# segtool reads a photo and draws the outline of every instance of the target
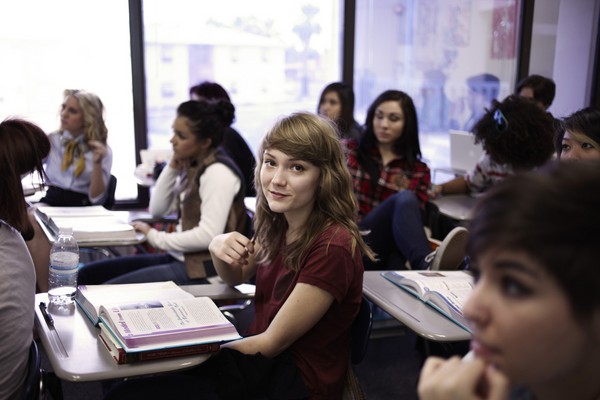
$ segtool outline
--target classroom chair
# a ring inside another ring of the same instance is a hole
[[[109,179],[107,190],[107,196],[105,200],[103,205],[106,209],[111,210],[114,208],[115,204],[115,197],[117,182],[117,178],[113,175],[111,175]]]
[[[366,354],[372,328],[373,320],[370,303],[363,296],[359,311],[353,323],[351,330],[351,347],[350,364],[349,364],[344,387],[343,400],[364,400],[366,398],[352,367],[352,365],[357,365],[362,362]]]
[[[22,399],[25,400],[36,400],[42,398],[43,386],[41,363],[41,357],[36,342],[32,341],[29,352],[28,369],[27,375],[23,386]]]
[[[36,342],[33,340],[30,346],[29,352],[27,376],[23,384],[23,391],[20,399],[25,400],[62,400],[63,396],[62,387],[60,382],[53,373],[44,371],[41,367],[41,355]]]

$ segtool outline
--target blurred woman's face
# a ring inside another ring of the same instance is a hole
[[[61,123],[61,130],[65,130],[69,132],[74,136],[78,136],[83,133],[84,127],[84,114],[78,100],[72,96],[67,96],[64,101],[61,107],[60,117]]]
[[[373,120],[373,126],[374,132],[379,144],[387,145],[391,145],[402,136],[405,125],[405,116],[399,101],[392,100],[381,103],[376,109]]]
[[[341,115],[342,110],[342,106],[341,101],[337,92],[333,91],[329,91],[324,95],[322,100],[319,106],[319,114],[328,118],[333,121],[336,121]]]
[[[465,316],[471,321],[473,333],[471,348],[476,356],[505,374],[513,384],[527,386],[536,392],[541,388],[572,382],[585,367],[596,362],[589,350],[598,346],[593,330],[585,328],[576,320],[568,298],[554,277],[549,274],[544,266],[524,252],[490,249],[479,256],[473,267],[475,286],[463,309]]]
[[[562,141],[560,158],[563,159],[585,160],[596,159],[600,159],[600,147],[594,140],[583,134],[575,134],[567,130],[564,135]]]
[[[177,116],[172,125],[173,133],[171,140],[173,150],[174,158],[178,160],[189,160],[197,157],[202,153],[203,149],[202,143],[197,138],[191,130],[189,126],[189,119],[182,116]]]

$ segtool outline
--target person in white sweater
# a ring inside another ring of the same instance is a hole
[[[132,223],[136,230],[145,234],[150,245],[165,252],[158,254],[149,254],[115,258],[86,264],[79,270],[79,284],[85,284],[153,282],[171,280],[178,284],[206,283],[206,277],[215,274],[207,247],[216,235],[233,230],[244,230],[247,225],[247,218],[244,205],[245,184],[243,176],[236,164],[219,148],[225,128],[231,123],[234,113],[234,106],[227,102],[210,103],[202,101],[186,101],[179,106],[173,125],[173,157],[158,177],[148,209],[154,217],[159,217],[177,213],[179,218],[176,230],[172,232],[159,231],[148,224],[140,221]]]

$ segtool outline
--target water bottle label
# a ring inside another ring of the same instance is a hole
[[[72,270],[77,267],[79,262],[79,258],[78,254],[70,252],[57,252],[51,254],[50,260],[51,264],[50,268],[54,270]]]

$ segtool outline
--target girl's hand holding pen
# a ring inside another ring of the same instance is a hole
[[[255,249],[253,240],[250,239],[238,232],[232,232],[216,236],[211,242],[208,250],[216,257],[231,265],[243,266],[248,264],[248,257],[253,254]]]

